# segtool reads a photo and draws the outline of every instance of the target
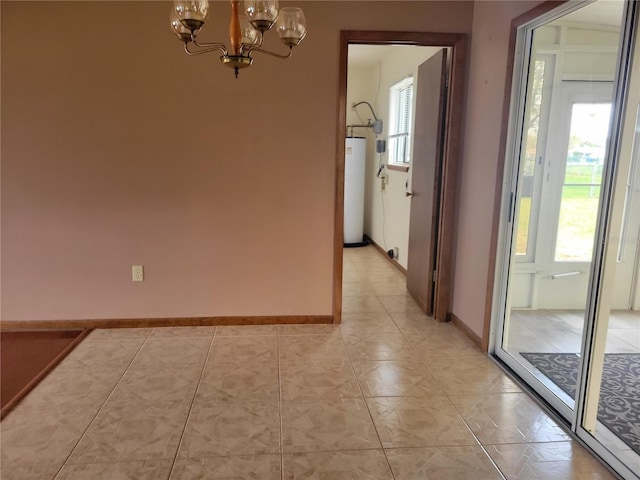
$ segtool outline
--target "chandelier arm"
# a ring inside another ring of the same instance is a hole
[[[288,53],[286,55],[273,52],[260,48],[254,48],[249,51],[249,53],[256,52],[258,52],[266,54],[277,58],[284,59],[288,58],[292,56],[293,49],[291,46]]]
[[[189,43],[185,42],[184,47],[185,52],[189,55],[197,55],[211,52],[216,51],[220,51],[224,54],[222,55],[227,55],[227,51],[224,45],[212,47],[213,48],[206,48],[202,50],[199,50],[195,51],[189,50]]]
[[[226,55],[227,49],[225,45],[225,44],[217,42],[213,43],[201,43],[196,40],[193,36],[191,40],[195,46],[203,48],[208,48],[210,47],[223,49]]]
[[[241,50],[241,54],[250,56],[251,52],[262,47],[264,39],[264,33],[261,31],[259,31],[260,35],[259,43],[254,45],[250,45],[242,44]]]

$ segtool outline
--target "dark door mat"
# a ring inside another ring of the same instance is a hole
[[[26,394],[40,381],[88,334],[90,330],[58,331],[6,331],[0,332],[0,418],[4,417]]]
[[[605,355],[598,411],[598,420],[636,453],[640,455],[640,354],[632,353],[613,353]],[[579,359],[579,355],[574,353],[519,353],[523,357],[572,398],[575,398]]]

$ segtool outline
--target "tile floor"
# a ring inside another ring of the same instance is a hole
[[[576,310],[521,310],[513,309],[511,313],[508,342],[508,350],[516,354],[520,352],[541,352],[578,353],[581,349],[583,328],[585,312]],[[607,332],[606,353],[640,353],[640,311],[626,311],[618,310],[611,312]]]
[[[258,479],[262,480],[457,479],[609,479],[613,476],[571,438],[451,324],[439,324],[422,314],[405,292],[403,277],[371,247],[345,251],[343,325],[208,327],[96,330],[1,422],[1,476],[3,480],[152,479]]]

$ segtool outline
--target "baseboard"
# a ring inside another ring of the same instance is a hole
[[[242,325],[313,324],[333,324],[333,315],[311,315],[309,316],[236,316],[202,317],[152,318],[124,319],[90,319],[68,320],[49,320],[5,321],[0,324],[0,331],[68,329],[125,328],[139,328],[193,326],[219,326]]]
[[[448,321],[450,321],[458,328],[475,344],[484,352],[487,352],[483,345],[482,339],[465,324],[458,316],[453,313],[448,313],[447,316],[449,317]]]
[[[406,276],[408,271],[399,263],[395,260],[389,257],[386,251],[372,239],[367,236],[366,238],[368,239],[370,244],[377,250],[381,253],[383,257]]]

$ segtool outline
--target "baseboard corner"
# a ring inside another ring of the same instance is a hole
[[[475,344],[484,352],[487,350],[484,348],[482,338],[475,333],[472,329],[453,312],[447,312],[447,321],[450,321],[458,328]]]

